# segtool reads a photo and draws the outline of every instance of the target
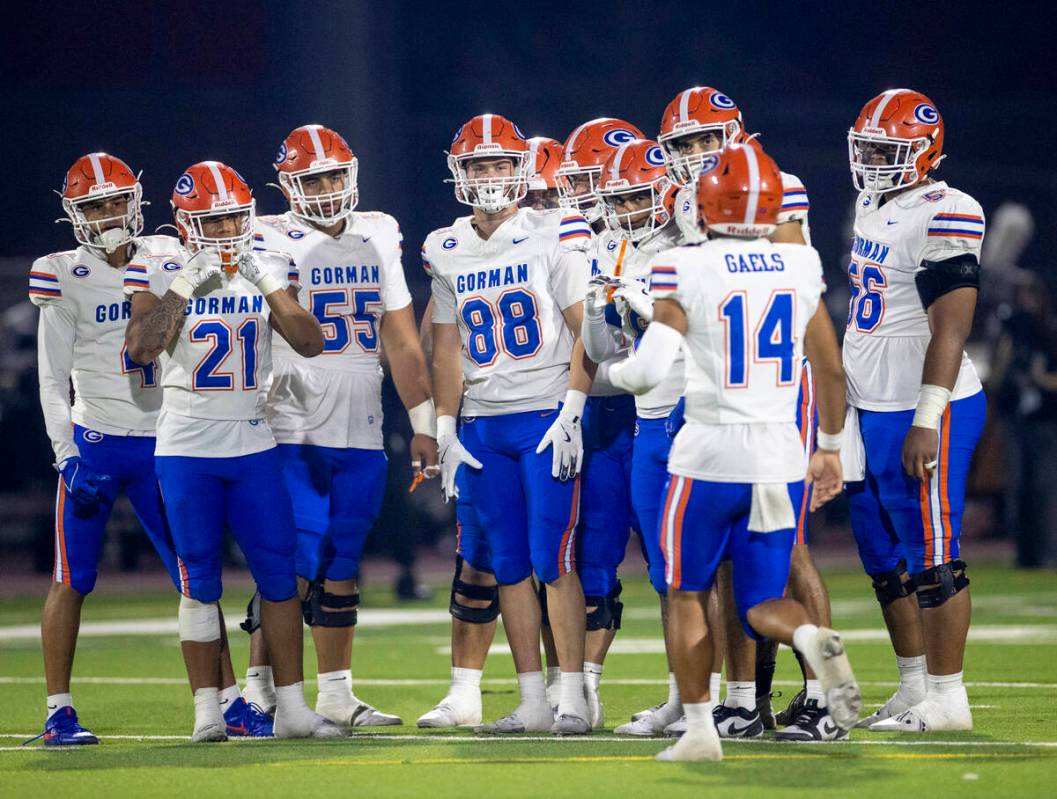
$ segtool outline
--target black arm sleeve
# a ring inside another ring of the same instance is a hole
[[[927,310],[940,297],[958,288],[969,287],[979,289],[980,279],[980,265],[975,254],[964,254],[941,261],[923,261],[921,265],[923,269],[915,275],[915,282],[923,308]]]

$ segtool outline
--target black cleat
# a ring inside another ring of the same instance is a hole
[[[716,728],[721,738],[755,738],[761,736],[765,728],[757,710],[749,710],[745,708],[732,708],[721,704],[713,707],[713,717]]]
[[[802,688],[794,697],[786,709],[776,714],[775,718],[777,725],[783,727],[788,726],[794,723],[797,716],[805,704],[806,698],[806,689]]]
[[[812,699],[805,701],[792,723],[776,734],[775,739],[779,741],[808,742],[818,742],[839,740],[847,737],[848,733],[838,727],[831,717],[827,709],[819,707],[817,700]]]

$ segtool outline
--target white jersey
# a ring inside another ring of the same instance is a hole
[[[931,336],[928,319],[918,294],[915,279],[925,261],[940,261],[968,253],[979,259],[984,231],[984,217],[980,205],[971,197],[940,182],[923,185],[904,192],[878,207],[878,196],[865,192],[857,198],[849,274],[852,287],[848,323],[843,345],[843,360],[848,382],[848,403],[858,408],[879,411],[906,410],[916,408],[926,352]],[[968,356],[963,353],[960,371],[952,393],[952,401],[980,392],[981,383]]]
[[[648,286],[650,271],[650,261],[655,254],[678,245],[682,236],[675,224],[669,224],[637,244],[617,237],[608,231],[596,236],[592,250],[592,274],[603,274],[637,280]],[[670,372],[660,384],[646,393],[635,397],[637,413],[642,418],[663,418],[669,415],[682,395],[685,384],[683,355],[680,351]],[[629,343],[643,334],[644,324],[629,308],[623,315],[617,314],[615,306],[607,305],[607,323],[619,325]],[[594,386],[591,394],[611,395],[621,392],[606,381],[597,392]],[[626,358],[625,353],[610,360],[618,362]],[[596,376],[595,385],[600,382]]]
[[[699,480],[748,483],[785,483],[803,479],[806,473],[805,453],[795,421],[806,328],[818,305],[824,286],[819,255],[812,247],[790,244],[774,244],[765,239],[750,240],[721,238],[661,252],[651,262],[651,292],[656,299],[675,299],[686,312],[686,424],[677,435],[669,460],[669,472]]]
[[[264,418],[266,399],[272,373],[270,307],[257,288],[239,274],[224,273],[200,286],[186,304],[183,322],[171,344],[161,354],[163,399],[158,421],[156,455],[202,457],[236,457],[270,449],[276,443]],[[135,258],[126,271],[125,293],[148,291],[162,298],[189,258],[186,252],[175,258]],[[296,281],[296,272],[287,256],[269,252],[253,254],[284,287]]]
[[[811,241],[808,217],[810,205],[806,187],[798,177],[790,173],[780,172],[783,188],[783,198],[778,217],[778,225],[793,221],[800,221],[805,243],[810,245]],[[687,243],[702,241],[704,237],[697,227],[697,213],[696,182],[692,182],[680,189],[676,196],[675,213],[677,223]]]
[[[112,268],[94,248],[83,247],[34,260],[29,274],[29,299],[41,309],[38,327],[38,369],[41,405],[57,462],[79,454],[73,441],[71,422],[108,435],[154,436],[161,399],[160,370],[156,363],[141,366],[130,361],[125,350],[125,329],[132,311],[123,290],[126,268]],[[162,261],[177,256],[178,242],[168,236],[145,236],[134,240],[136,258],[155,253]],[[70,380],[75,394],[71,408]]]
[[[592,236],[584,217],[563,209],[540,211],[523,208],[499,227],[486,242],[471,225],[471,217],[460,218],[452,226],[431,232],[423,246],[424,266],[432,278],[433,323],[458,325],[462,341],[462,359],[465,390],[462,414],[484,416],[557,408],[568,388],[570,359],[574,339],[561,312],[585,298],[589,269],[585,252]]]
[[[274,376],[268,400],[268,419],[277,441],[340,448],[382,449],[382,383],[380,326],[384,313],[409,306],[412,300],[402,268],[400,230],[395,218],[379,212],[355,212],[339,236],[330,236],[289,213],[256,218],[255,249],[284,252],[295,262],[300,278],[299,303],[319,320],[324,336],[323,354],[311,359],[298,355],[280,336],[273,343]]]

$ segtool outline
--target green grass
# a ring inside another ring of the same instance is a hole
[[[849,744],[810,746],[757,742],[726,744],[723,764],[661,765],[651,759],[666,744],[658,740],[613,740],[609,732],[631,713],[664,698],[665,667],[662,654],[610,654],[603,683],[607,730],[589,740],[481,740],[467,732],[420,734],[412,725],[338,741],[254,741],[195,747],[182,740],[122,740],[117,735],[178,736],[189,734],[193,713],[175,635],[85,637],[80,641],[73,688],[80,718],[105,740],[101,746],[70,751],[6,750],[21,742],[15,736],[40,730],[44,698],[38,641],[6,638],[3,627],[37,622],[39,599],[4,600],[0,618],[0,797],[41,793],[62,796],[279,796],[358,794],[370,796],[607,796],[633,793],[674,796],[726,789],[731,796],[893,796],[929,792],[1026,797],[1052,795],[1057,773],[1057,651],[1057,584],[1052,573],[1025,573],[990,567],[973,569],[974,627],[988,635],[969,644],[965,673],[970,683],[1042,683],[1045,687],[969,686],[976,727],[973,733],[903,736],[855,731]],[[358,629],[354,666],[358,696],[411,722],[444,694],[448,672],[446,623],[365,627]],[[835,626],[842,631],[881,629],[880,616],[867,581],[857,573],[827,574],[835,608]],[[847,645],[869,707],[889,696],[897,673],[886,641],[853,639]],[[107,595],[101,592],[86,603],[84,622],[173,616],[175,604],[172,594]],[[625,622],[617,641],[659,639],[655,598],[644,580],[627,579]],[[493,653],[486,672],[485,716],[494,719],[518,702],[509,654]],[[777,680],[788,698],[795,690],[796,666],[788,652],[781,653]],[[77,678],[169,678],[174,684],[101,684]],[[237,673],[244,671],[248,639],[237,633],[231,639]],[[223,604],[234,615],[247,597],[231,594]],[[1019,634],[1002,642],[997,633],[1016,627]],[[392,684],[399,680],[430,680],[430,684]],[[630,680],[656,680],[657,684],[625,684]],[[312,673],[308,675],[310,702],[314,695]]]

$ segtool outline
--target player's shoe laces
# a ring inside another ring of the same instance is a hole
[[[925,732],[948,731],[972,731],[972,713],[966,700],[942,703],[928,698],[891,718],[876,722],[870,726],[870,731]]]
[[[746,708],[732,708],[720,703],[713,708],[713,718],[717,732],[721,738],[755,738],[763,735],[764,727],[758,710],[750,710]]]
[[[802,653],[819,679],[823,690],[830,715],[838,727],[847,730],[854,726],[861,708],[861,693],[856,681],[840,637],[834,630],[824,627],[820,627],[808,650]]]
[[[687,721],[685,716],[681,716],[680,718],[664,727],[663,734],[667,737],[680,737],[686,733],[687,729]]]
[[[802,709],[806,701],[806,689],[802,688],[794,697],[786,708],[775,715],[775,721],[777,726],[785,727],[794,723],[797,716]]]
[[[248,702],[240,696],[224,713],[224,719],[226,727],[226,734],[231,737],[273,737],[273,720],[260,706]]]
[[[475,728],[475,732],[483,734],[516,734],[532,732],[550,732],[555,723],[553,714],[548,703],[544,700],[537,706],[520,705],[510,714],[499,719],[494,723],[481,725]]]
[[[697,729],[682,735],[676,743],[662,751],[655,757],[659,761],[676,762],[721,761],[723,756],[720,737],[714,728],[707,729]]]
[[[416,723],[419,728],[447,728],[461,726],[477,726],[481,724],[482,716],[482,707],[479,693],[474,701],[464,697],[457,697],[450,694],[430,710],[421,716]]]
[[[875,723],[889,719],[899,715],[925,699],[925,692],[904,692],[902,686],[887,702],[870,715],[858,722],[855,726],[863,728],[869,728]]]
[[[620,735],[629,735],[641,737],[649,737],[661,735],[669,724],[679,720],[682,715],[682,708],[680,704],[674,704],[663,702],[647,710],[638,712],[631,717],[631,721],[616,728],[613,733]]]
[[[44,732],[26,741],[22,745],[28,744],[40,739],[48,746],[90,745],[99,743],[98,737],[90,731],[79,724],[77,714],[74,708],[69,705],[58,709],[46,719]]]
[[[846,738],[848,734],[847,730],[843,730],[834,723],[827,709],[819,706],[817,700],[811,699],[805,701],[792,723],[776,734],[775,739],[779,741],[832,741]]]
[[[340,693],[336,694],[322,693],[318,695],[315,709],[318,714],[335,723],[349,728],[402,725],[402,719],[396,715],[385,714],[351,694]]]
[[[570,735],[586,735],[590,733],[592,729],[592,725],[585,719],[579,716],[568,714],[560,714],[550,728],[550,732],[555,735],[561,736]]]

